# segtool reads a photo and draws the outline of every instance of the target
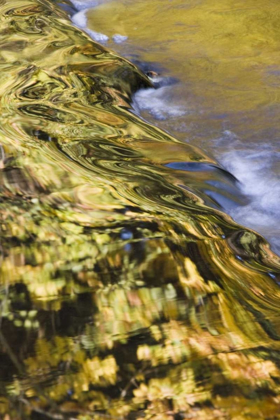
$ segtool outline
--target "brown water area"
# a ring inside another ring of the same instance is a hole
[[[84,33],[74,27],[66,13],[50,0],[0,0],[0,68],[1,113],[0,120],[1,169],[0,209],[1,221],[0,417],[4,420],[36,419],[129,419],[179,420],[184,419],[280,419],[280,261],[260,235],[235,223],[223,210],[225,201],[239,206],[246,198],[240,193],[237,181],[214,160],[197,148],[180,141],[135,115],[131,108],[132,94],[139,88],[152,87],[152,81],[133,64],[94,42]]]

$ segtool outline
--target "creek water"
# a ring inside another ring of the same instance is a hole
[[[183,1],[179,0],[163,0],[150,2],[143,0],[124,0],[92,2],[73,2],[80,11],[72,20],[79,25],[92,31],[91,35],[121,54],[138,63],[145,63],[145,68],[159,72],[163,86],[156,90],[143,90],[136,95],[135,106],[144,117],[184,141],[197,145],[213,156],[241,181],[240,187],[248,199],[248,204],[226,209],[235,220],[262,233],[271,243],[275,251],[280,252],[279,208],[280,204],[280,140],[279,109],[280,63],[278,52],[280,46],[278,21],[280,12],[278,3],[274,0],[257,2],[198,0]],[[127,38],[114,39],[117,33]]]
[[[0,274],[0,417],[6,420],[32,419],[103,420],[108,419],[145,420],[218,419],[227,420],[280,419],[280,260],[267,241],[256,231],[263,233],[277,251],[278,221],[278,130],[277,109],[279,5],[275,2],[259,2],[257,10],[251,2],[178,1],[75,2],[42,0],[0,0],[0,152],[1,269]]]

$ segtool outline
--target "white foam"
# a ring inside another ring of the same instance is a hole
[[[109,39],[110,38],[106,35],[98,32],[96,32],[87,28],[83,30],[88,33],[88,34],[91,38],[97,42],[102,43],[106,43]]]
[[[84,8],[77,13],[72,16],[72,21],[78,28],[82,29],[87,33],[89,34],[91,38],[97,42],[104,43],[110,38],[106,35],[92,30],[87,28],[87,16],[86,16],[88,9]]]
[[[129,37],[122,35],[118,34],[114,34],[112,38],[115,43],[119,43],[118,44],[123,42],[127,40],[128,38]]]
[[[71,0],[72,3],[76,9],[80,11],[81,10],[92,8],[97,6],[105,2],[103,1],[105,0]]]
[[[268,144],[258,145],[254,144],[254,150],[245,149],[241,142],[236,139],[231,146],[234,149],[224,153],[220,159],[224,165],[241,183],[241,187],[243,191],[248,197],[251,202],[247,205],[233,210],[231,215],[233,219],[240,223],[257,231],[268,239],[273,245],[275,250],[280,251],[280,178],[275,167],[280,160],[280,149],[277,149]]]
[[[180,117],[186,114],[186,110],[182,107],[178,105],[169,102],[168,98],[170,93],[169,91],[171,87],[169,86],[163,86],[163,87],[156,89],[151,88],[138,90],[134,96],[133,107],[137,113],[141,113],[141,111],[147,111],[155,118],[159,120],[164,120],[168,118],[176,117]]]
[[[109,40],[108,36],[102,33],[97,32],[88,28],[87,25],[87,13],[89,9],[95,7],[104,2],[104,0],[95,0],[81,1],[71,0],[76,9],[79,10],[77,13],[72,16],[72,21],[74,25],[88,33],[91,38],[96,42],[105,43]],[[114,34],[112,38],[114,42],[119,44],[127,40],[129,37],[119,34]]]
[[[87,23],[87,19],[86,15],[87,9],[81,10],[83,11],[78,12],[72,16],[72,22],[78,27],[83,29],[86,28]]]

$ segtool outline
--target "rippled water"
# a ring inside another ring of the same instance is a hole
[[[182,140],[200,146],[226,166],[241,182],[243,191],[250,198],[247,206],[229,211],[235,220],[255,229],[269,239],[276,251],[280,252],[279,208],[280,204],[279,157],[280,150],[279,101],[279,74],[280,64],[278,52],[280,47],[279,19],[280,11],[278,1],[236,1],[190,0],[186,2],[179,0],[163,0],[150,2],[146,0],[117,0],[103,3],[97,8],[82,11],[75,15],[74,21],[108,37],[107,44],[123,55],[139,62],[143,62],[158,71],[168,85],[156,90],[137,93],[137,101],[143,116]],[[119,45],[112,41],[115,33],[127,36],[127,40]],[[85,0],[76,4],[80,7],[87,7],[92,3]]]
[[[91,40],[89,36],[74,27],[66,13],[48,0],[9,0],[0,2],[1,33],[0,64],[1,115],[0,120],[1,165],[1,247],[0,414],[5,419],[141,419],[214,419],[279,418],[280,396],[280,338],[279,303],[280,262],[265,240],[256,233],[235,223],[223,210],[248,206],[247,198],[236,179],[206,153],[190,144],[179,140],[137,116],[131,105],[135,91],[145,87],[138,95],[147,111],[146,119],[152,119],[149,101],[153,81],[134,65]],[[171,124],[169,117],[183,118],[182,105],[175,99],[175,109],[166,94],[168,118],[162,124]],[[217,141],[223,143],[224,136],[233,139],[233,131],[227,130]],[[113,34],[130,35],[114,28]],[[174,96],[180,84],[174,85]],[[107,32],[95,27],[99,33]]]

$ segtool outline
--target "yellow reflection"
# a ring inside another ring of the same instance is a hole
[[[169,419],[180,416],[205,419],[226,418],[246,419],[249,415],[261,419],[279,415],[279,353],[280,334],[279,311],[279,260],[259,235],[236,224],[220,210],[205,192],[208,180],[230,182],[228,177],[203,151],[179,141],[133,114],[129,108],[132,93],[141,86],[151,85],[146,76],[129,62],[91,41],[87,35],[74,28],[67,16],[48,0],[6,0],[0,7],[2,19],[0,92],[2,96],[2,112],[0,118],[1,160],[1,232],[0,327],[1,385],[0,414],[5,420],[40,416],[84,419],[122,418]],[[209,13],[207,5],[189,3],[185,23],[197,44],[190,52],[198,64],[202,47],[207,51],[206,32],[210,40],[227,31],[235,31],[231,20],[244,10],[246,16],[254,10],[237,3],[216,7]],[[239,53],[233,46],[227,51],[233,40],[230,36],[219,44],[224,56],[217,65],[226,68],[229,55],[244,58],[243,72],[247,64],[245,45],[251,45],[250,55],[257,48],[249,36]],[[133,15],[148,24],[146,2],[136,2]],[[174,19],[183,18],[181,3],[173,1]],[[197,66],[192,68],[191,60],[179,70],[189,69],[189,77],[197,76]],[[212,41],[210,60],[217,60],[218,46]],[[208,83],[203,62],[199,77]],[[104,10],[109,21],[113,5],[107,5]],[[118,29],[132,36],[123,21]],[[148,5],[156,17],[157,2]],[[162,36],[155,22],[154,36]],[[161,3],[163,10],[171,10],[166,3]]]

